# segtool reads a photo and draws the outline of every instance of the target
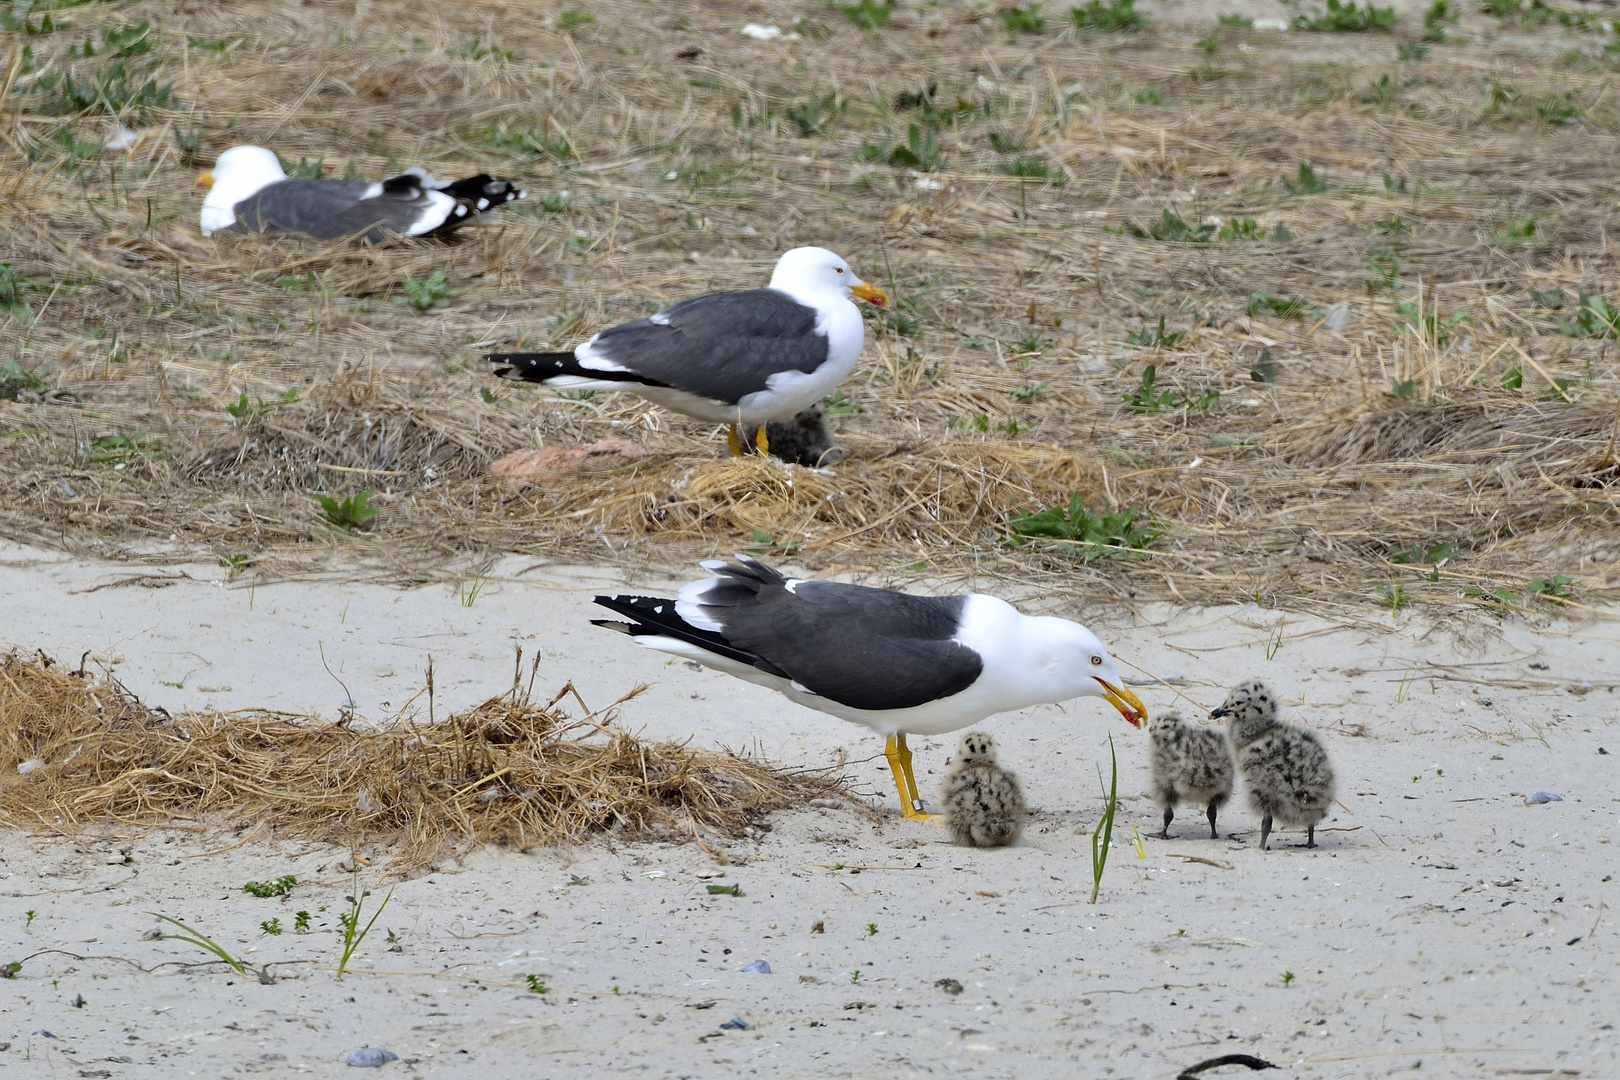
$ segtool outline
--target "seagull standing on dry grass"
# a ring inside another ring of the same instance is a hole
[[[832,392],[851,371],[864,346],[864,323],[851,295],[883,307],[888,294],[858,278],[841,256],[820,247],[803,247],[782,254],[767,288],[710,294],[683,301],[644,318],[602,330],[570,352],[492,354],[486,357],[498,376],[571,390],[628,391],[695,419],[729,424],[728,443],[732,457],[742,455],[738,426],[758,426],[754,441],[761,454],[768,452],[767,422],[792,418]]]
[[[1112,658],[1088,628],[1062,618],[1025,616],[1001,599],[987,595],[923,596],[830,581],[790,578],[750,556],[738,555],[735,562],[709,561],[702,564],[714,576],[684,585],[675,599],[625,595],[596,597],[596,602],[633,621],[596,620],[595,624],[627,634],[639,645],[680,656],[777,691],[796,702],[885,734],[886,754],[905,817],[926,818],[912,769],[907,734],[936,735],[965,728],[994,714],[1081,697],[1105,698],[1134,727],[1147,716],[1141,701],[1123,684]]]
[[[1160,714],[1150,722],[1150,786],[1153,800],[1163,811],[1163,828],[1157,837],[1169,840],[1168,829],[1173,819],[1175,806],[1184,802],[1205,806],[1212,839],[1218,839],[1216,824],[1218,810],[1231,796],[1234,780],[1233,755],[1224,732],[1217,729],[1191,727],[1177,711]]]
[[[939,799],[944,823],[956,845],[986,847],[1004,846],[1013,843],[1019,835],[1027,809],[1021,787],[1015,775],[997,764],[995,745],[991,735],[981,732],[967,732],[961,739],[957,754],[950,763],[942,780]]]
[[[201,213],[201,230],[205,236],[219,231],[299,235],[323,241],[351,237],[371,245],[398,237],[440,235],[481,219],[505,203],[524,197],[525,192],[508,182],[482,174],[456,181],[437,180],[419,167],[378,182],[336,179],[288,179],[275,152],[256,146],[236,146],[220,154],[213,169],[198,177],[197,187],[208,191]]]
[[[1210,713],[1212,718],[1228,717],[1228,733],[1252,808],[1262,816],[1262,850],[1266,849],[1273,822],[1307,829],[1307,848],[1315,847],[1314,828],[1325,818],[1335,796],[1335,777],[1325,750],[1313,732],[1281,721],[1280,705],[1274,691],[1262,680],[1247,680],[1233,688],[1222,705]]]

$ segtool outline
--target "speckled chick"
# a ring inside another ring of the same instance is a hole
[[[945,824],[955,844],[964,846],[991,847],[1012,844],[1019,835],[1027,811],[1021,787],[1015,775],[997,764],[995,745],[991,736],[981,732],[969,732],[963,735],[956,755],[947,768],[942,782],[939,800]]]
[[[825,404],[818,402],[789,419],[768,421],[766,429],[770,455],[786,462],[812,467],[831,464],[842,457],[842,450],[837,445],[828,422]],[[741,432],[744,452],[754,452],[756,427],[744,427]]]
[[[1168,830],[1177,804],[1192,803],[1205,807],[1212,839],[1218,839],[1216,825],[1218,809],[1230,799],[1234,783],[1233,755],[1224,732],[1216,728],[1202,728],[1190,726],[1177,711],[1162,712],[1150,721],[1150,787],[1153,800],[1163,811],[1163,828],[1157,837],[1169,840]]]
[[[1228,717],[1228,735],[1251,807],[1262,816],[1262,849],[1266,849],[1273,822],[1307,829],[1307,847],[1315,847],[1314,828],[1325,817],[1335,797],[1335,778],[1326,752],[1314,732],[1281,721],[1280,704],[1273,690],[1261,680],[1250,680],[1233,687],[1222,706],[1211,712],[1212,718]]]

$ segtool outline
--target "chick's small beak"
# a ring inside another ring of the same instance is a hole
[[[212,171],[208,171],[203,173],[197,178],[195,186],[197,190],[210,190],[215,181]]]
[[[1095,679],[1102,687],[1106,698],[1121,714],[1124,719],[1135,727],[1141,727],[1148,715],[1145,707],[1133,692],[1122,685],[1117,687],[1100,678]]]
[[[889,299],[887,293],[881,288],[861,281],[851,286],[851,291],[854,295],[866,300],[877,306],[882,307],[887,305]]]

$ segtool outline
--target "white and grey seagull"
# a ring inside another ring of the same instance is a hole
[[[572,390],[629,391],[697,420],[731,424],[727,440],[733,457],[741,454],[738,425],[757,426],[755,444],[762,454],[768,451],[767,422],[792,418],[833,391],[851,371],[864,346],[864,323],[851,295],[883,307],[888,294],[858,278],[843,258],[821,247],[802,247],[783,253],[766,288],[716,293],[681,301],[647,317],[602,330],[569,352],[492,354],[486,357],[498,376]]]
[[[885,751],[905,817],[926,818],[912,769],[907,734],[936,735],[964,728],[994,714],[1082,697],[1105,698],[1134,727],[1146,720],[1145,706],[1124,684],[1111,657],[1096,636],[1082,625],[1058,617],[1026,616],[1000,598],[979,594],[933,597],[821,580],[789,578],[754,558],[738,554],[736,562],[708,561],[701,564],[715,575],[683,586],[675,599],[624,595],[595,597],[595,602],[634,621],[592,620],[596,624],[630,635],[637,644],[680,656],[777,691],[795,702],[864,726],[887,737]]]
[[[287,177],[275,152],[256,146],[236,146],[220,154],[213,169],[200,175],[196,187],[209,191],[201,212],[200,228],[205,236],[222,231],[271,234],[293,234],[324,240],[354,237],[362,243],[380,243],[396,237],[439,235],[476,221],[508,202],[526,195],[512,183],[482,174],[455,181],[437,180],[418,167],[378,182],[336,179],[295,179]]]

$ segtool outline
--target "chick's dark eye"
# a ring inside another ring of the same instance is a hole
[[[1091,658],[1091,663],[1094,665],[1102,665],[1102,658],[1094,654]]]

